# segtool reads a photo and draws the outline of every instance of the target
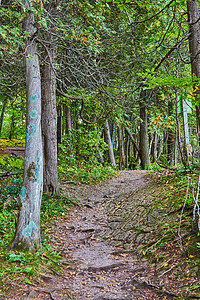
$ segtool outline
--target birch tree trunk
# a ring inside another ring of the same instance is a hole
[[[50,43],[50,36],[46,36],[49,43],[43,50],[43,59],[44,65],[42,69],[42,134],[43,140],[44,162],[44,186],[43,188],[45,193],[50,194],[54,194],[58,192],[58,183],[57,160],[57,120],[56,97],[56,76],[55,71],[53,68],[55,64],[55,57],[56,53],[54,45]]]
[[[3,124],[3,120],[5,112],[7,101],[6,97],[5,100],[4,100],[1,114],[0,119],[0,135],[2,130]]]
[[[169,165],[173,165],[174,163],[174,141],[175,139],[173,131],[170,128],[168,131],[167,148],[167,160],[169,164]],[[168,115],[170,118],[173,114],[173,102],[170,100],[169,99],[168,106]]]
[[[11,121],[10,127],[9,140],[11,140],[13,138],[14,134],[14,124],[15,126],[14,119],[14,112],[13,110]]]
[[[147,121],[147,117],[145,101],[147,101],[146,96],[146,92],[144,91],[141,92],[140,109],[140,116],[141,120],[140,127],[140,151],[141,165],[143,169],[144,169],[150,165],[149,147],[148,142],[148,136]]]
[[[24,20],[23,29],[31,34],[27,39],[26,44],[26,79],[27,93],[26,130],[26,142],[25,153],[24,172],[23,185],[19,196],[20,198],[20,206],[19,217],[16,230],[16,233],[13,244],[13,248],[17,247],[24,248],[29,248],[30,251],[34,251],[40,247],[40,213],[41,201],[43,186],[43,156],[42,145],[41,122],[41,85],[40,70],[37,49],[37,43],[35,38],[34,40],[34,35],[36,32],[34,14],[30,12],[30,15]],[[32,6],[32,2],[23,0],[23,6],[27,8]]]
[[[108,149],[109,159],[112,166],[116,166],[116,164],[114,154],[113,147],[111,139],[109,124],[107,120],[105,120],[104,128],[105,138],[106,142],[108,146]]]
[[[184,131],[185,143],[185,147],[186,153],[187,163],[190,164],[190,159],[192,156],[192,147],[190,143],[189,134],[189,128],[188,119],[187,108],[187,104],[185,99],[182,100],[183,112],[183,123]]]
[[[198,1],[196,0],[189,0],[191,1],[187,1],[188,22],[190,35],[189,36],[189,46],[191,62],[192,75],[194,75],[198,78],[200,78],[200,21],[199,8]],[[200,105],[196,105],[196,111],[198,138],[198,145],[200,142],[199,136],[200,132]],[[199,99],[197,99],[197,103],[199,103],[200,92],[200,88],[198,84],[199,83],[194,83],[194,92],[193,90],[194,96]]]

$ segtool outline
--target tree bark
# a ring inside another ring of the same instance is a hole
[[[10,129],[9,137],[10,141],[13,137],[14,135],[14,110],[12,114]]]
[[[175,89],[176,105],[176,116],[177,130],[177,134],[178,146],[181,158],[181,161],[186,168],[186,164],[185,163],[183,151],[181,145],[181,139],[180,124],[179,120],[178,107],[178,88]]]
[[[43,181],[44,179],[44,184],[43,188],[45,193],[49,194],[53,194],[57,193],[59,188],[58,185],[57,157],[57,121],[56,98],[56,76],[54,67],[55,63],[55,57],[56,53],[54,45],[51,42],[50,36],[46,36],[49,43],[46,47],[43,48],[43,62],[44,64],[42,70],[42,133],[43,141],[44,163],[44,174]]]
[[[122,127],[120,124],[118,127],[118,139],[119,155],[120,160],[119,163],[119,169],[122,170],[122,169],[125,164],[125,155],[124,151],[123,140]]]
[[[172,130],[168,130],[167,148],[167,160],[169,164],[169,165],[173,165],[174,161],[174,142],[175,138],[174,134]],[[168,115],[169,117],[173,115],[173,102],[170,100],[168,103]]]
[[[27,99],[26,123],[27,121],[25,154],[24,167],[24,172],[23,185],[19,196],[20,200],[19,206],[20,206],[19,216],[17,224],[16,233],[13,244],[13,248],[17,247],[24,248],[29,248],[30,251],[36,251],[40,246],[40,213],[41,201],[43,186],[43,156],[42,145],[41,122],[41,82],[39,61],[38,56],[36,39],[33,38],[36,31],[34,15],[35,14],[31,13],[24,21],[23,28],[25,31],[30,33],[30,37],[27,38],[25,56],[26,54],[26,75]],[[32,7],[32,2],[23,0],[23,4],[25,8]]]
[[[198,1],[196,0],[189,0],[191,1],[187,1],[188,22],[189,28],[189,48],[190,52],[191,64],[192,75],[194,75],[198,78],[200,78],[200,21],[199,8]],[[200,133],[200,105],[196,105],[197,130],[198,134],[198,143],[200,143],[199,135]],[[199,103],[200,92],[200,88],[197,81],[197,83],[194,83],[193,93],[197,101],[195,102]]]
[[[7,101],[6,97],[5,100],[4,100],[1,114],[0,121],[0,135],[2,130],[3,124],[3,120],[5,112]]]
[[[107,120],[105,120],[104,128],[105,138],[106,142],[108,146],[108,149],[109,159],[112,166],[116,166],[116,164],[114,154],[113,147],[111,139],[109,124]]]
[[[183,112],[183,123],[184,129],[185,145],[185,149],[186,153],[187,163],[190,164],[190,159],[192,156],[192,147],[190,143],[189,134],[189,128],[188,119],[187,108],[187,104],[185,99],[182,100]]]
[[[72,126],[71,117],[71,110],[69,106],[65,105],[64,106],[64,111],[66,123],[66,134],[70,134],[71,135]]]
[[[140,108],[140,116],[141,120],[140,127],[140,151],[141,165],[143,169],[148,168],[148,167],[150,164],[149,148],[148,141],[148,136],[147,119],[146,106],[145,102],[147,101],[146,96],[147,98],[147,93],[146,91],[142,91],[141,93]]]
[[[153,135],[153,148],[152,150],[153,162],[156,162],[157,161],[158,153],[158,136],[156,130]]]
[[[131,140],[134,145],[137,152],[139,152],[139,145],[138,147],[137,143],[130,130],[128,127],[125,127],[125,129],[129,136]]]

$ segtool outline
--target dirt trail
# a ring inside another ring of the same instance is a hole
[[[112,246],[112,238],[107,237],[109,222],[109,208],[118,209],[118,204],[115,200],[119,197],[126,201],[126,195],[133,192],[148,186],[150,180],[146,175],[146,171],[121,171],[120,175],[111,180],[94,186],[63,184],[62,188],[64,195],[70,198],[79,200],[79,205],[73,207],[69,216],[61,222],[57,222],[51,229],[50,235],[52,239],[57,245],[59,242],[59,249],[63,258],[64,270],[62,274],[57,273],[54,277],[45,275],[41,277],[41,282],[31,286],[20,296],[15,296],[7,299],[49,299],[58,300],[71,299],[84,300],[88,299],[95,300],[102,300],[161,299],[175,299],[174,295],[167,292],[160,291],[149,276],[148,262],[140,259],[135,252],[133,243],[131,250],[121,246]]]

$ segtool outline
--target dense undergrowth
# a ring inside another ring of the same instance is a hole
[[[93,184],[113,177],[118,172],[106,162],[102,165],[99,161],[99,155],[107,150],[107,146],[105,142],[98,131],[90,132],[85,131],[87,130],[80,129],[78,130],[73,130],[73,138],[69,135],[64,136],[62,144],[59,145],[59,149],[58,166],[59,176],[61,180],[78,182],[85,183],[91,183]]]
[[[148,262],[148,275],[147,282],[151,282],[160,288],[161,290],[170,292],[178,297],[177,299],[193,299],[189,297],[200,297],[200,286],[199,282],[200,274],[200,230],[199,225],[200,217],[198,204],[199,168],[195,167],[191,167],[187,169],[162,170],[150,173],[153,179],[151,183],[144,187],[129,193],[119,195],[114,201],[113,205],[108,205],[106,213],[108,217],[108,228],[106,232],[105,237],[112,245],[123,248],[125,252],[135,253],[143,260]]]
[[[9,147],[24,147],[25,145],[25,139],[18,140],[16,139],[9,140],[7,139],[0,139],[0,148]]]
[[[5,296],[5,292],[7,292],[12,288],[13,284],[19,285],[23,282],[30,284],[32,282],[32,278],[37,279],[43,274],[51,273],[60,270],[60,261],[61,257],[57,251],[57,246],[52,244],[48,236],[48,230],[55,221],[65,217],[68,212],[70,207],[72,204],[70,200],[61,195],[56,195],[53,197],[43,196],[41,208],[41,234],[42,248],[34,254],[27,251],[15,251],[11,249],[11,246],[15,231],[15,224],[18,211],[18,202],[17,200],[20,192],[22,181],[23,179],[15,176],[11,178],[9,177],[0,180],[0,200],[0,256],[0,297]]]
[[[171,171],[167,171],[154,175],[157,182],[157,187],[154,192],[152,190],[148,192],[154,202],[155,207],[160,213],[160,223],[158,227],[154,232],[150,240],[140,249],[144,255],[149,259],[156,269],[158,274],[162,277],[171,278],[176,286],[180,286],[179,293],[183,292],[189,295],[200,296],[200,285],[199,281],[200,271],[200,221],[199,198],[200,171],[198,167],[192,167],[187,170],[182,169]]]

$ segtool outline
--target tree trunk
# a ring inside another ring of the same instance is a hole
[[[176,118],[177,128],[177,132],[178,146],[181,158],[181,162],[182,162],[184,166],[186,166],[183,153],[181,143],[181,139],[180,124],[179,120],[178,107],[178,88],[175,89],[176,105]]]
[[[109,159],[112,166],[116,166],[116,164],[114,154],[113,147],[111,139],[109,124],[107,120],[105,120],[104,128],[105,138],[106,142],[108,146],[108,149]]]
[[[158,135],[156,131],[155,131],[153,135],[153,148],[152,150],[153,162],[156,162],[158,157]]]
[[[5,100],[4,100],[1,114],[0,121],[0,135],[1,133],[3,124],[3,120],[5,112],[7,101],[6,97]]]
[[[187,104],[185,99],[182,100],[183,112],[183,121],[184,131],[185,143],[185,147],[186,153],[187,163],[190,164],[190,159],[192,156],[192,147],[190,143],[189,136],[189,128],[188,121],[187,108]]]
[[[173,160],[174,156],[174,141],[175,139],[174,134],[172,130],[168,130],[167,148],[167,160],[169,164],[169,165],[173,165],[174,159]],[[168,115],[169,117],[173,115],[173,103],[174,102],[170,101],[168,103]]]
[[[43,156],[42,145],[41,122],[41,83],[39,62],[37,50],[37,43],[33,36],[36,32],[34,14],[32,12],[24,21],[24,30],[30,33],[30,37],[27,38],[26,45],[26,74],[27,96],[27,109],[26,120],[27,120],[25,157],[24,164],[24,172],[23,185],[19,196],[20,198],[20,209],[15,238],[13,244],[13,248],[17,247],[24,248],[29,248],[30,251],[36,251],[40,246],[40,213],[41,201],[43,186]],[[23,3],[26,8],[32,6],[31,2],[23,0]]]
[[[141,165],[143,169],[148,168],[148,167],[150,164],[149,148],[148,141],[148,137],[147,118],[146,107],[145,102],[147,101],[146,97],[147,97],[146,91],[142,91],[141,93],[140,108],[140,116],[141,120],[140,127],[140,151]]]
[[[118,139],[119,155],[120,160],[119,163],[119,169],[122,170],[122,169],[125,164],[125,156],[123,142],[122,128],[120,124],[118,127]]]
[[[64,111],[66,123],[66,134],[70,134],[71,135],[72,126],[71,117],[71,110],[69,106],[65,105],[64,106]]]
[[[131,140],[134,145],[137,152],[139,152],[139,145],[138,147],[137,143],[130,130],[128,127],[125,127],[125,129],[129,136]]]
[[[44,162],[44,186],[43,188],[45,193],[50,194],[54,194],[58,192],[58,183],[57,160],[57,121],[56,98],[56,80],[55,69],[53,69],[55,62],[55,47],[51,42],[49,35],[47,38],[49,43],[43,50],[43,60],[44,64],[42,70],[42,134],[43,140]]]
[[[189,0],[191,1],[187,1],[188,23],[190,36],[189,34],[189,48],[190,52],[191,64],[192,75],[194,75],[198,78],[200,78],[200,21],[199,8],[198,1],[196,0]],[[196,105],[197,130],[198,134],[198,142],[200,143],[199,135],[200,133],[200,105]],[[193,93],[196,98],[196,103],[199,103],[200,88],[198,84],[194,82],[194,88]]]
[[[10,141],[13,137],[14,135],[14,110],[12,114],[10,129],[9,138]]]

